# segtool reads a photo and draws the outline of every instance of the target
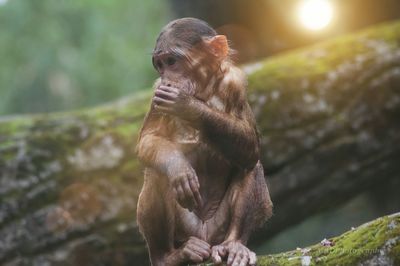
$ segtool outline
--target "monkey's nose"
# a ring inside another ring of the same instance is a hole
[[[167,84],[167,87],[171,87],[171,84]]]

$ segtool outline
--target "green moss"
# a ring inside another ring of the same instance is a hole
[[[311,81],[317,81],[326,75],[326,74],[345,62],[351,62],[355,57],[363,54],[374,53],[376,52],[368,40],[380,41],[385,44],[390,48],[399,48],[400,44],[399,35],[400,37],[400,22],[395,23],[386,23],[361,32],[357,34],[350,34],[303,49],[299,49],[275,56],[266,59],[260,69],[249,76],[249,88],[252,90],[265,90],[278,89],[288,82],[296,86],[299,79],[308,79]]]
[[[400,265],[400,240],[397,245],[391,250],[390,254],[394,260],[394,265]]]
[[[258,265],[286,265],[290,266],[301,265],[301,259],[302,255],[300,251],[289,251],[291,252],[281,253],[277,254],[258,257]]]
[[[24,131],[24,129],[31,126],[33,122],[33,120],[29,117],[10,117],[3,120],[0,120],[0,140],[7,139],[5,138],[8,136],[19,136],[21,135],[21,131]],[[1,146],[5,143],[0,143]]]
[[[147,90],[125,98],[123,100],[97,107],[96,108],[86,109],[87,113],[91,118],[100,119],[108,121],[116,116],[121,117],[143,117],[146,112],[148,111],[150,100],[152,94],[152,90]]]
[[[379,250],[383,248],[389,239],[400,238],[400,214],[393,217],[387,216],[376,220],[368,224],[359,227],[353,230],[347,232],[338,237],[330,239],[334,245],[329,247],[318,244],[309,247],[303,250],[305,256],[311,256],[311,265],[355,265],[360,262],[367,260],[375,255],[379,254]],[[259,265],[301,265],[301,252],[288,251],[290,252],[264,256],[260,256],[258,260]],[[389,250],[389,254],[395,261],[399,261],[400,241],[398,241],[396,245]],[[394,222],[398,225],[394,228],[389,228],[389,224]],[[290,259],[297,257],[297,259]]]

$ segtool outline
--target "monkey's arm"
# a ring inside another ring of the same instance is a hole
[[[169,173],[168,168],[167,153],[171,154],[177,160],[184,160],[183,156],[179,150],[175,146],[175,145],[166,138],[167,132],[167,127],[163,128],[165,129],[160,128],[161,120],[161,116],[155,113],[152,106],[150,111],[147,115],[144,122],[143,126],[141,130],[136,148],[136,152],[139,159],[141,161],[147,166],[151,167],[163,174],[166,175]]]
[[[168,177],[178,201],[182,206],[191,210],[194,206],[201,205],[202,201],[199,189],[199,182],[195,171],[187,160],[185,156],[176,144],[168,139],[168,134],[172,133],[167,131],[167,122],[162,120],[159,116],[154,114],[153,107],[145,119],[144,125],[141,131],[136,150],[138,158],[146,165],[153,168]]]
[[[149,133],[151,134],[144,134],[138,143],[137,148],[137,153],[139,160],[143,162],[147,166],[151,167],[155,169],[161,173],[167,176],[171,175],[173,171],[172,166],[179,164],[187,164],[186,160],[184,156],[176,147],[173,143],[162,137]]]
[[[230,113],[235,113],[235,115],[213,109],[208,106],[203,102],[175,88],[164,86],[160,86],[155,94],[154,100],[156,110],[179,117],[191,123],[193,127],[198,128],[219,151],[230,161],[241,168],[248,169],[253,169],[259,158],[259,144],[253,116],[250,107],[245,99],[237,100],[232,102],[235,110]]]
[[[245,105],[244,111],[242,111],[241,118],[218,110],[212,109],[204,103],[198,100],[193,100],[191,104],[191,113],[196,114],[189,117],[195,126],[200,128],[211,143],[215,146],[230,160],[234,162],[241,167],[245,169],[253,169],[259,159],[259,145],[257,133],[254,125],[251,121],[253,120],[251,110],[247,103]]]

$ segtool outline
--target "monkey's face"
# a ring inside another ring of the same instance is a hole
[[[165,52],[167,53],[163,53],[155,55],[154,55],[152,59],[154,68],[156,69],[162,79],[172,79],[180,77],[178,76],[183,76],[185,69],[182,58],[179,57],[169,52]]]
[[[164,27],[157,40],[152,58],[154,67],[158,72],[161,78],[161,84],[167,86],[172,86],[179,89],[183,89],[192,94],[196,91],[200,90],[206,86],[210,79],[218,69],[221,63],[228,55],[229,47],[225,36],[219,35],[205,22],[197,19],[189,18],[183,18],[171,22]]]
[[[176,55],[170,52],[162,53],[153,56],[153,65],[159,74],[161,79],[161,85],[171,86],[180,89],[184,90],[188,93],[193,94],[195,85],[193,81],[194,79],[194,71],[190,67],[190,63],[186,57]]]

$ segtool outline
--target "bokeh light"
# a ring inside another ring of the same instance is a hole
[[[306,0],[301,2],[299,6],[298,13],[299,18],[302,24],[307,28],[311,30],[320,30],[324,28],[329,24],[332,19],[333,13],[333,8],[331,2],[327,0]]]

